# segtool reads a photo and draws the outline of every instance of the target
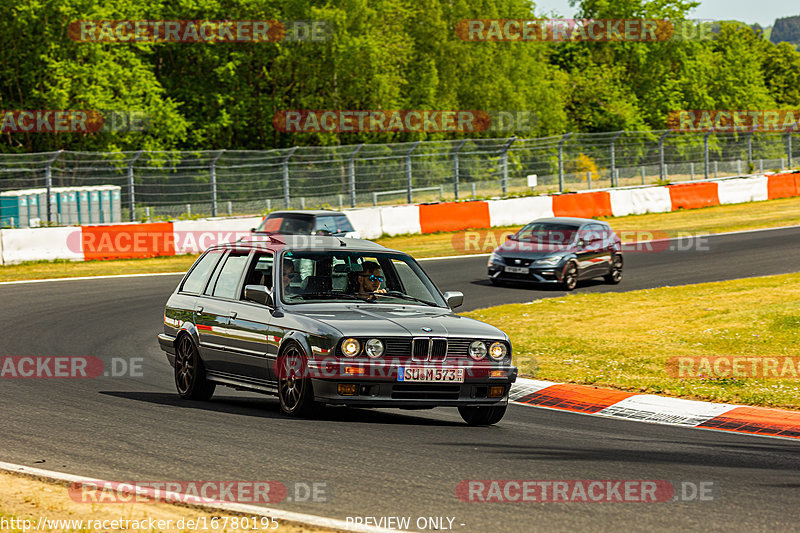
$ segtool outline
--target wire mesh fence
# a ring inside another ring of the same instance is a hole
[[[282,208],[345,207],[560,192],[717,178],[791,168],[798,159],[800,147],[793,146],[791,133],[679,133],[670,131],[573,134],[531,139],[502,138],[294,148],[257,151],[228,150],[156,152],[76,152],[66,151],[26,154],[0,154],[0,192],[36,188],[50,190],[57,187],[120,186],[123,221],[193,216],[251,214]],[[58,223],[49,204],[42,220]],[[537,186],[531,190],[526,176],[537,174]]]

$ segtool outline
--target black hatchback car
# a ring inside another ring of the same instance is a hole
[[[476,426],[497,423],[505,413],[510,385],[516,380],[517,369],[511,364],[511,345],[507,335],[491,325],[457,315],[451,309],[463,304],[462,292],[440,292],[412,256],[367,241],[323,236],[267,236],[257,240],[216,246],[201,255],[167,301],[160,343],[174,369],[175,384],[181,398],[203,400],[211,398],[217,384],[278,396],[282,411],[288,415],[309,415],[320,403],[367,407],[429,408],[439,406],[457,407],[465,422]]]
[[[512,235],[492,252],[487,265],[489,278],[494,285],[506,282],[526,282],[559,284],[564,290],[571,291],[576,287],[578,281],[602,276],[607,283],[618,284],[622,279],[624,261],[620,239],[606,222],[580,218],[555,217],[535,220]]]

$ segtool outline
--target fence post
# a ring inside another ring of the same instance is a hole
[[[459,161],[459,153],[465,144],[467,140],[463,138],[457,146],[453,153],[453,174],[454,196],[457,201],[459,198],[459,180],[460,176]]]
[[[753,159],[752,142],[753,130],[750,130],[747,135],[747,139],[748,169],[749,172],[749,168],[751,164],[752,166]]]
[[[508,151],[510,147],[517,138],[513,135],[502,148],[501,159],[501,177],[502,193],[504,196],[507,194],[508,182]]]
[[[713,131],[708,131],[704,137],[704,177],[707,181],[709,178],[709,144],[708,140]]]
[[[559,191],[562,192],[564,191],[564,178],[563,155],[563,146],[567,139],[572,136],[572,133],[568,133],[563,135],[559,143],[558,150],[558,165],[559,187]]]
[[[349,177],[350,199],[350,206],[355,208],[356,204],[356,191],[355,168],[355,157],[360,150],[364,147],[364,143],[358,145],[350,155],[348,164],[349,168]]]
[[[792,132],[791,130],[787,132],[787,154],[788,170],[792,170]]]
[[[694,162],[690,162],[690,180],[693,181],[694,181],[694,177],[695,171],[694,166]]]
[[[220,150],[210,163],[210,171],[211,193],[211,214],[213,217],[217,216],[217,192],[216,169],[216,164],[219,158],[221,157],[225,150]]]
[[[288,162],[291,157],[298,147],[296,146],[289,150],[282,163],[283,180],[284,198],[285,208],[288,209],[290,208],[290,194],[289,173]]]
[[[591,171],[587,171],[587,184],[588,190],[591,190],[592,188],[592,173]]]
[[[643,165],[641,168],[640,166],[641,174],[641,181],[642,185],[645,185],[645,169]]]
[[[616,142],[623,132],[624,134],[624,130],[619,130],[614,136],[611,141],[610,150],[610,160],[612,181],[611,186],[614,187],[618,186],[618,182],[617,178],[615,156],[615,146]]]
[[[716,180],[718,177],[718,161],[715,161],[714,164],[714,176]]]
[[[406,178],[407,192],[407,201],[409,204],[412,203],[412,180],[411,157],[412,153],[421,142],[416,140],[406,154],[405,159],[406,164],[405,167]]]
[[[64,150],[58,150],[52,158],[47,161],[45,169],[46,198],[46,210],[48,223],[52,222],[53,218],[51,197],[52,183],[52,164],[56,161],[63,151]]]
[[[660,175],[660,179],[662,182],[666,180],[665,176],[666,172],[665,166],[664,145],[665,138],[670,134],[670,131],[667,131],[660,136],[659,141],[659,153]]]
[[[128,163],[127,168],[127,173],[129,193],[129,208],[130,212],[129,219],[131,222],[135,222],[135,193],[133,163],[142,155],[143,151],[139,150]]]

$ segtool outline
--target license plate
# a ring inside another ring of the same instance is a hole
[[[464,368],[438,368],[419,366],[410,366],[408,367],[399,367],[398,372],[398,381],[413,382],[447,382],[460,383],[464,382]]]
[[[505,266],[505,271],[509,273],[520,274],[528,274],[529,272],[529,268],[527,267],[521,267],[507,266],[506,268]]]

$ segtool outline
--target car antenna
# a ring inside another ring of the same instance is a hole
[[[337,237],[336,237],[342,247],[346,247],[347,245],[341,238]]]
[[[278,244],[285,244],[285,241],[282,240],[270,233],[269,235],[268,233],[268,238],[269,238],[271,242]]]

